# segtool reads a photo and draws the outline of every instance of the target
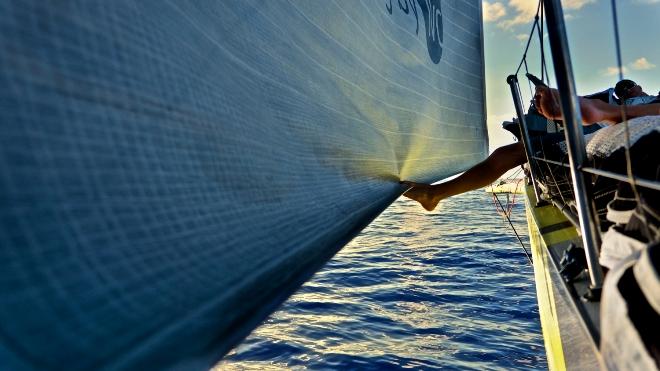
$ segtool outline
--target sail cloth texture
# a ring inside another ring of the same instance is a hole
[[[430,182],[460,172],[485,157],[487,151],[480,0],[270,1],[71,1],[9,0],[0,4],[0,369],[204,369],[213,364],[401,193],[399,179]]]

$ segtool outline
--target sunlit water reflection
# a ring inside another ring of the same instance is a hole
[[[428,213],[409,200],[399,199],[347,246],[293,296],[289,301],[221,362],[216,368],[224,370],[255,370],[293,368],[326,369],[526,369],[547,367],[540,329],[532,271],[510,227],[496,212],[489,196],[480,190],[445,200],[433,213]],[[523,203],[516,203],[512,216],[515,228],[529,248]]]

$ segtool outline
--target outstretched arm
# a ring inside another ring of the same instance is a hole
[[[612,105],[597,99],[590,99],[579,97],[579,102],[583,123],[585,125],[590,125],[597,122],[606,122],[610,124],[615,124],[623,121],[624,111],[624,106]],[[551,119],[562,119],[562,115],[559,103],[559,94],[557,90],[542,86],[537,86],[534,98],[536,109],[545,117]],[[625,106],[625,114],[628,119],[644,116],[655,115],[660,115],[660,104],[656,104]]]
[[[526,162],[526,158],[524,148],[521,142],[517,142],[497,149],[486,159],[468,170],[458,177],[449,181],[435,185],[430,185],[406,181],[400,182],[411,187],[404,195],[405,196],[419,202],[425,209],[429,211],[433,210],[442,199],[455,195],[486,186],[492,183],[509,170]]]

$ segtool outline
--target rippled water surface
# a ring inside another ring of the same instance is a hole
[[[262,325],[216,367],[222,370],[255,370],[296,368],[319,369],[547,369],[540,326],[532,271],[509,225],[496,213],[490,196],[480,190],[444,200],[436,211],[428,213],[409,200],[399,199],[348,245]],[[528,248],[527,228],[524,216],[524,205],[521,199],[512,212],[513,224]]]

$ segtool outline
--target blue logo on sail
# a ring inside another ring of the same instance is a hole
[[[436,65],[440,61],[442,54],[443,32],[442,13],[441,11],[440,0],[409,0],[396,0],[398,4],[398,8],[406,14],[413,13],[417,22],[416,34],[419,34],[419,23],[418,6],[421,11],[425,23],[427,47],[431,59]],[[385,4],[387,10],[391,15],[393,10],[392,0]]]

